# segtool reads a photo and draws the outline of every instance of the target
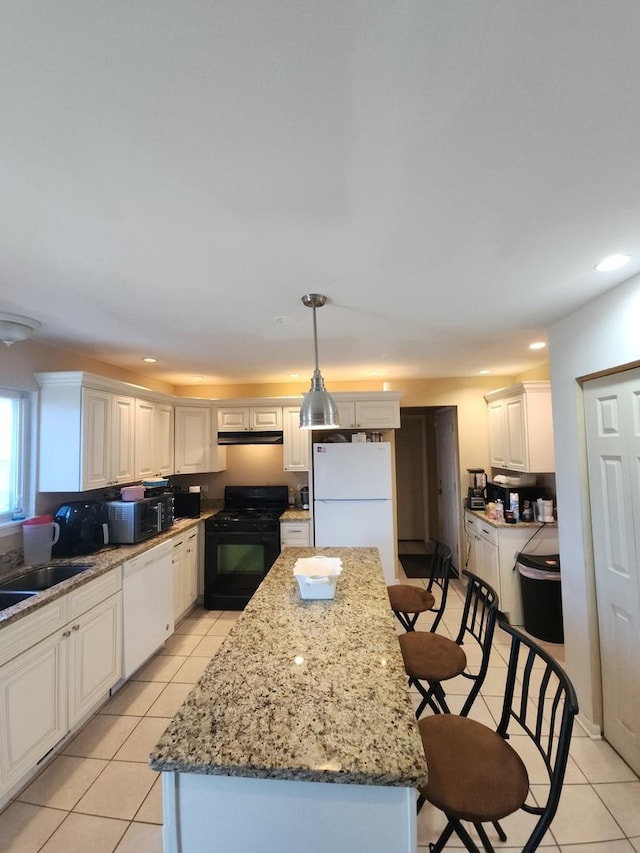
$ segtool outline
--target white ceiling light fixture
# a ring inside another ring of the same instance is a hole
[[[153,357],[143,357],[143,362],[151,364],[157,363],[157,359]]]
[[[337,407],[334,401],[325,388],[324,381],[319,369],[318,362],[317,328],[316,319],[316,309],[325,305],[326,301],[326,296],[319,294],[307,294],[301,298],[304,305],[313,309],[313,324],[315,367],[311,380],[310,391],[305,394],[300,410],[300,428],[307,429],[325,429],[338,427],[339,423]]]
[[[542,349],[546,347],[546,343],[541,341],[537,341],[530,344],[529,347],[530,350],[537,350]]]
[[[614,271],[620,269],[630,262],[631,256],[627,254],[614,254],[609,256],[608,256],[599,262],[595,267],[596,271],[603,272]]]
[[[19,315],[0,312],[0,339],[8,346],[20,341],[30,338],[35,330],[41,325],[38,321]]]

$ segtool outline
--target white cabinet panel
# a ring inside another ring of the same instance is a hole
[[[195,602],[198,594],[199,550],[199,528],[195,527],[186,531],[180,536],[173,539],[172,565],[173,603],[174,623],[182,618]]]
[[[522,383],[484,395],[488,405],[489,445],[491,466],[516,471],[538,473],[554,472],[555,467],[550,383],[545,381]]]
[[[311,545],[310,538],[310,522],[305,521],[280,522],[280,529],[281,547],[288,546],[306,547]]]
[[[6,661],[0,668],[0,805],[34,771],[37,764],[79,721],[91,713],[119,680],[121,671],[121,608],[120,571],[119,567],[73,591],[2,630],[3,654],[0,659]]]
[[[135,438],[135,481],[161,476],[167,476],[174,473],[174,408],[171,404],[136,398]]]
[[[109,690],[120,678],[122,651],[121,643],[122,633],[122,605],[121,594],[117,593],[80,617],[70,625],[71,634],[69,648],[69,682],[68,727],[71,728],[84,717],[107,695]]]
[[[341,428],[388,429],[400,428],[400,409],[399,400],[382,399],[378,400],[342,400],[334,398],[338,410],[339,424]]]
[[[63,738],[67,730],[67,694],[66,685],[67,663],[67,638],[59,631],[37,644],[0,669],[0,776],[2,791],[7,791],[16,785],[27,772]]]
[[[187,474],[207,472],[211,471],[211,445],[212,441],[211,426],[211,407],[200,407],[176,405],[175,410],[175,474]]]
[[[272,405],[268,406],[241,406],[223,407],[218,409],[218,431],[222,432],[229,431],[279,431],[283,429],[282,406]]]
[[[496,526],[486,521],[479,515],[465,511],[466,556],[466,567],[493,586],[498,594],[500,610],[507,614],[512,625],[523,625],[523,608],[519,574],[514,568],[518,553],[523,550],[528,554],[558,554],[557,528],[548,524],[541,529],[534,526],[502,525]],[[538,529],[534,539],[531,535]]]
[[[299,424],[299,406],[283,408],[283,471],[308,471],[310,454],[311,438],[311,431],[300,429]]]

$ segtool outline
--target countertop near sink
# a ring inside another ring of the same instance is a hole
[[[47,590],[42,591],[0,612],[0,630],[76,588],[96,578],[128,560],[177,535],[215,514],[218,510],[213,509],[203,511],[198,518],[184,518],[177,520],[171,528],[152,538],[133,545],[122,545],[106,547],[94,553],[71,557],[60,557],[48,561],[46,565],[93,563],[91,568]],[[24,563],[2,577],[2,581],[8,581],[35,567]]]

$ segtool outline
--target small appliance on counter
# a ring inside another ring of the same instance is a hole
[[[174,491],[174,512],[175,518],[199,518],[201,513],[201,492],[190,491]]]
[[[300,488],[300,502],[302,509],[309,510],[309,489],[308,485],[305,485]]]
[[[110,541],[115,544],[133,544],[149,538],[171,527],[174,521],[174,495],[170,493],[166,493],[153,497],[146,497],[140,500],[132,501],[107,501],[102,504],[107,515],[109,530]]]
[[[541,489],[535,486],[527,487],[516,485],[509,486],[494,482],[488,482],[486,489],[488,503],[494,503],[500,500],[506,510],[516,513],[518,521],[520,519],[529,521],[533,518],[524,519],[524,510],[527,503],[529,504],[529,509],[533,507],[536,500],[540,493]]]
[[[468,508],[474,510],[481,510],[485,509],[487,479],[484,469],[479,468],[467,469],[469,476],[469,482],[467,502]]]
[[[68,557],[87,554],[97,551],[109,543],[109,537],[108,514],[103,504],[95,501],[72,501],[58,507],[54,515],[53,521],[59,525],[59,536],[58,541],[52,544],[52,557]]]

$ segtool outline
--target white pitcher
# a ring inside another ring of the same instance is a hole
[[[28,565],[38,565],[49,562],[51,558],[52,546],[59,540],[60,528],[58,522],[48,522],[44,523],[23,524],[23,541],[24,563]]]

